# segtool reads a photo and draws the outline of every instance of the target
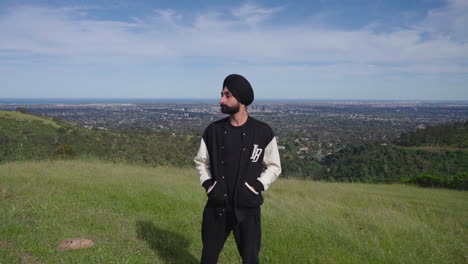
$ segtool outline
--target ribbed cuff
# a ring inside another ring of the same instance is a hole
[[[261,192],[264,191],[264,187],[262,183],[260,181],[256,180],[255,182],[251,184],[255,189],[257,192]]]
[[[207,179],[209,180],[205,180],[202,184],[202,185],[205,189],[205,191],[208,191],[208,188],[214,184],[212,183],[214,183],[212,179]]]

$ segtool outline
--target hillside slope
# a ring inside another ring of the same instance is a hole
[[[150,168],[92,161],[73,160],[48,162],[13,162],[0,164],[0,263],[197,263],[201,252],[200,226],[205,197],[194,169],[181,169],[169,167]],[[424,189],[400,185],[385,185],[326,183],[285,179],[280,179],[265,195],[266,201],[262,210],[263,245],[261,255],[261,263],[466,263],[468,237],[466,232],[468,215],[466,208],[467,192],[436,189]],[[55,252],[55,248],[61,239],[83,237],[91,239],[97,244],[93,248],[74,251]],[[232,236],[228,241],[220,260],[224,263],[241,263]]]
[[[323,180],[330,180],[352,182],[376,182],[391,183],[398,182],[406,178],[413,178],[423,173],[429,173],[441,177],[450,183],[456,175],[468,172],[468,149],[429,149],[403,148],[390,145],[368,144],[363,144],[355,146],[349,146],[337,152],[327,156],[322,163],[327,171],[321,175]],[[468,178],[464,182],[452,188],[467,189]]]
[[[46,118],[48,117],[34,115],[30,114],[26,114],[21,112],[15,111],[8,111],[0,110],[0,118],[4,118],[17,120],[18,121],[38,121],[46,125],[49,125],[55,128],[58,128],[63,127],[51,118]]]
[[[192,166],[192,160],[196,153],[196,149],[199,143],[200,138],[187,135],[176,135],[169,131],[158,132],[145,130],[111,131],[103,129],[91,128],[61,120],[12,111],[0,111],[0,161],[29,160],[39,160],[59,158],[91,157],[98,157],[103,160],[114,161],[132,164],[143,164],[153,166],[169,165],[180,166]]]
[[[443,146],[448,146],[454,148],[468,148],[468,121],[464,122],[459,122],[427,127],[406,133],[402,133],[395,143],[401,146],[434,146],[438,147]]]

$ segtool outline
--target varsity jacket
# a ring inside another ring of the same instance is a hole
[[[240,211],[248,211],[259,207],[263,202],[263,198],[261,192],[268,189],[273,182],[277,179],[281,172],[281,167],[279,154],[276,139],[272,130],[267,124],[259,121],[249,116],[248,119],[243,127],[241,143],[241,151],[233,204],[235,212],[239,215]],[[228,157],[223,155],[224,141],[228,133],[229,117],[228,117],[212,123],[207,127],[203,134],[197,155],[194,159],[195,164],[200,177],[200,182],[208,193],[207,207],[213,207],[222,208],[226,206],[225,202],[227,195],[227,188],[225,180],[222,174],[222,167]],[[214,186],[209,190],[207,189],[211,186]]]

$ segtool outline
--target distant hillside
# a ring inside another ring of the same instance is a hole
[[[121,131],[111,131],[96,128],[90,129],[78,124],[74,124],[58,119],[45,117],[12,111],[0,111],[0,161],[25,160],[36,160],[56,158],[72,158],[80,156],[90,156],[112,161],[136,164],[144,164],[154,166],[166,165],[185,166],[191,166],[193,157],[196,151],[196,147],[199,143],[199,139],[186,135],[176,135],[171,132],[157,132],[145,130]]]
[[[199,183],[195,169],[168,167],[152,168],[96,161],[68,160],[70,161],[14,162],[0,164],[0,263],[119,263],[198,264],[201,252],[201,218],[206,195]],[[438,189],[424,189],[399,184],[391,185],[328,183],[279,178],[264,195],[265,203],[262,208],[262,249],[260,255],[260,263],[272,264],[303,263],[330,264],[359,263],[466,264],[466,254],[468,209],[466,211],[467,192]],[[80,237],[90,239],[96,244],[88,249],[58,252],[54,249],[62,239]],[[231,234],[220,257],[220,263],[241,263],[234,240]]]
[[[374,144],[363,144],[355,146],[349,146],[338,152],[327,156],[322,163],[325,168],[321,180],[326,180],[352,182],[372,182],[395,183],[410,179],[424,173],[432,175],[446,182],[441,187],[450,187],[462,189],[468,189],[468,180],[467,176],[468,168],[468,150],[437,150],[404,149],[394,146],[390,146]],[[456,176],[465,178],[463,183],[458,186],[450,186]]]
[[[322,162],[324,172],[319,179],[327,180],[353,182],[384,182],[389,183],[402,182],[415,182],[422,185],[454,188],[461,189],[468,189],[468,147],[464,144],[468,142],[468,122],[429,127],[402,134],[399,138],[398,145],[394,146],[385,144],[364,144],[348,146],[340,151],[327,156]]]
[[[49,125],[55,128],[59,128],[63,126],[57,123],[58,119],[54,119],[42,116],[36,115],[31,114],[18,111],[4,111],[0,110],[0,118],[15,119],[13,120],[24,121],[32,121],[30,122],[38,121],[43,124],[48,125]]]
[[[395,142],[396,144],[402,146],[437,146],[435,147],[448,146],[462,148],[468,148],[468,121],[462,123],[459,122],[448,124],[433,126],[429,126],[425,128],[406,133],[402,133],[399,138]]]

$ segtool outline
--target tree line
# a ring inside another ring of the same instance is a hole
[[[400,137],[395,140],[395,144],[402,146],[448,146],[462,148],[468,148],[468,121],[464,122],[458,122],[447,124],[435,126],[429,126],[425,128],[416,130],[401,134]]]

